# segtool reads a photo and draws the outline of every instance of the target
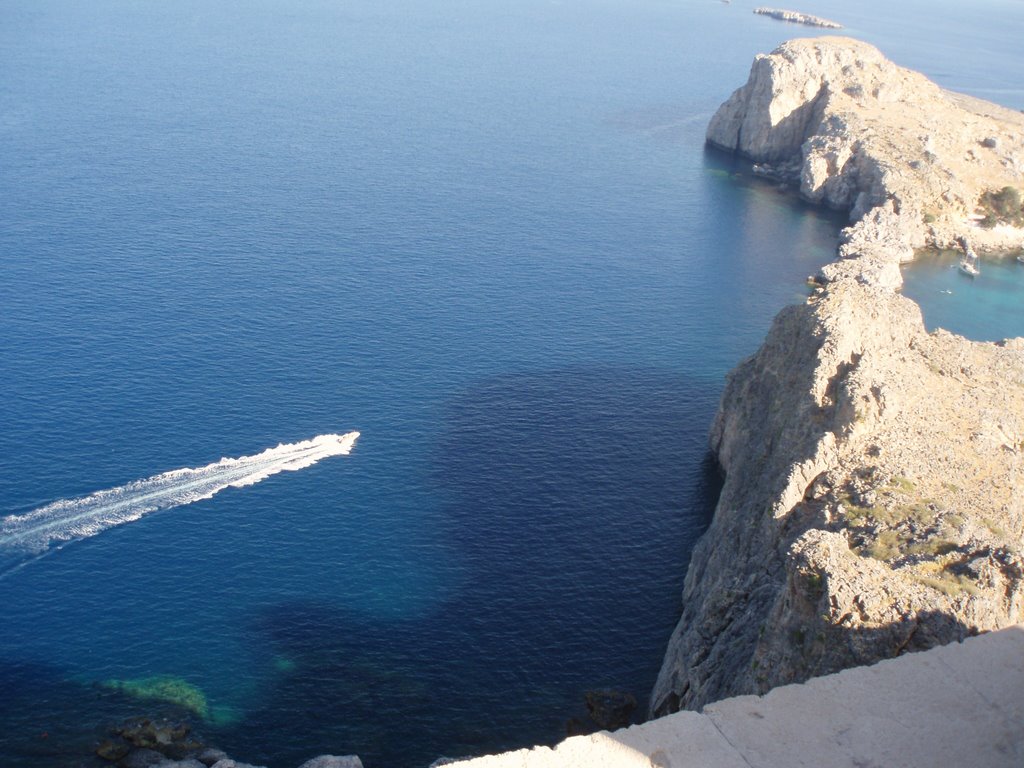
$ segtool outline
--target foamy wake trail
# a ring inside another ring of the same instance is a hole
[[[178,469],[78,498],[57,501],[22,515],[10,515],[0,519],[0,548],[9,555],[38,556],[69,542],[93,536],[111,527],[134,521],[149,513],[185,505],[208,498],[227,488],[249,486],[279,472],[303,469],[331,456],[349,454],[359,436],[357,431],[342,435],[328,434],[292,444],[282,444],[254,455],[223,459],[203,467]]]

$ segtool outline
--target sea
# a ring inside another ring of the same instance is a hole
[[[359,754],[368,768],[428,766],[434,760],[556,741],[587,722],[586,692],[611,689],[635,696],[641,718],[680,606],[688,554],[707,525],[722,482],[706,440],[727,371],[757,347],[779,308],[807,298],[806,277],[832,258],[844,216],[809,206],[703,143],[711,113],[746,78],[753,55],[819,31],[752,15],[753,2],[705,0],[89,0],[5,0],[0,8],[0,712],[0,764],[14,768],[101,765],[91,752],[113,724],[127,717],[189,717],[200,737],[248,763],[288,768],[320,753]],[[1022,1],[848,3],[833,0],[802,5],[946,86],[1022,109]],[[955,313],[979,339],[1021,335],[1024,266],[1007,261],[997,290],[986,266]],[[930,264],[906,272],[930,323],[950,295],[928,286]]]

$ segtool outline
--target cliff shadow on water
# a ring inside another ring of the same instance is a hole
[[[554,721],[555,712],[587,720],[581,704],[587,689],[620,689],[644,699],[656,676],[661,647],[679,613],[682,574],[673,575],[669,563],[687,563],[693,545],[707,527],[721,488],[717,467],[707,447],[708,430],[720,393],[715,383],[668,369],[626,367],[591,368],[579,367],[498,376],[479,381],[447,406],[436,481],[445,502],[445,520],[463,568],[463,588],[453,608],[466,621],[467,609],[477,612],[471,645],[477,667],[500,675],[489,706],[508,713],[495,721],[510,734],[531,730],[548,743],[565,735],[564,720]]]
[[[850,224],[848,211],[834,209],[824,205],[806,200],[800,194],[798,175],[790,175],[783,171],[760,165],[743,155],[711,144],[704,145],[702,161],[706,175],[718,184],[726,184],[757,196],[757,202],[768,205],[770,209],[776,212],[781,208],[794,215],[807,215],[812,220],[823,220],[833,225],[837,236],[840,230]],[[835,247],[838,242],[831,244],[831,249],[820,253],[830,261],[835,258]],[[792,253],[793,258],[800,258],[800,253]]]
[[[663,646],[678,616],[682,578],[692,545],[706,528],[720,488],[717,467],[707,448],[707,430],[719,397],[714,387],[666,369],[574,369],[482,378],[444,406],[439,439],[433,451],[433,483],[440,502],[434,525],[447,545],[444,565],[456,585],[448,598],[423,616],[380,617],[316,599],[271,605],[251,621],[251,642],[273,656],[280,673],[241,722],[214,734],[218,745],[245,760],[287,767],[320,752],[358,753],[368,767],[427,765],[440,756],[472,755],[561,740],[570,720],[587,722],[584,695],[591,689],[616,689],[643,701],[656,676]],[[439,728],[437,712],[447,713]]]
[[[708,270],[715,281],[727,282],[728,288],[720,291],[713,283],[706,290],[720,293],[722,304],[727,307],[734,326],[729,338],[719,349],[704,351],[707,357],[713,359],[722,377],[742,359],[758,349],[773,318],[784,306],[804,303],[810,294],[806,279],[834,259],[840,232],[849,223],[845,213],[812,204],[802,199],[795,185],[753,173],[750,161],[707,145],[702,155],[703,195],[721,215],[721,224],[695,257],[709,261]]]

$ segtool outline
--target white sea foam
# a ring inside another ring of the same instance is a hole
[[[22,515],[10,515],[0,519],[0,549],[15,554],[38,556],[65,543],[93,536],[111,527],[137,520],[147,514],[207,499],[226,488],[252,485],[280,472],[303,469],[331,456],[349,454],[360,432],[350,432],[346,434],[324,434],[302,442],[279,445],[254,455],[223,459],[203,467],[178,469],[78,498],[57,501]]]

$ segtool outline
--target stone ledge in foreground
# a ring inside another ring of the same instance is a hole
[[[763,697],[741,696],[710,704],[700,713],[684,711],[623,730],[569,738],[554,748],[539,747],[453,763],[464,768],[764,768],[888,766],[931,768],[938,765],[968,765],[980,768],[1011,768],[1024,763],[1024,626],[1018,625],[949,645],[774,689]]]

